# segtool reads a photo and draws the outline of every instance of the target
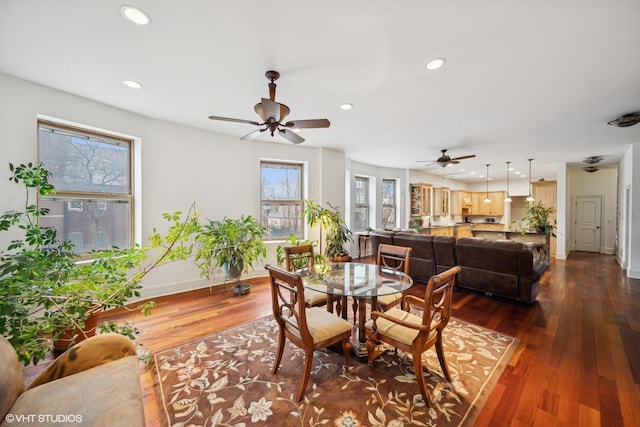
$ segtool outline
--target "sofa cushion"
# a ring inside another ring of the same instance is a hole
[[[433,243],[436,265],[436,274],[439,274],[459,264],[458,263],[456,249],[456,238],[449,236],[434,236]]]
[[[0,366],[2,367],[0,370],[0,421],[5,419],[5,415],[7,414],[17,398],[24,391],[24,381],[22,373],[22,369],[16,352],[10,342],[2,336],[0,336]]]
[[[435,274],[435,259],[433,247],[433,236],[420,234],[399,233],[393,236],[393,243],[398,246],[409,247],[412,249],[410,261],[410,270],[409,275],[415,280],[423,282],[428,282],[429,278]]]
[[[90,425],[96,427],[107,427],[120,426],[125,427],[145,425],[143,406],[137,356],[128,356],[123,358],[29,389],[20,395],[10,410],[13,415],[33,416],[37,421],[42,417],[51,416],[60,417],[47,424],[53,425],[68,426]],[[1,423],[1,427],[12,425],[5,422]]]
[[[381,243],[388,244],[393,244],[393,235],[396,233],[393,231],[381,229],[377,229],[369,233],[373,255],[375,258],[377,255],[378,247]]]

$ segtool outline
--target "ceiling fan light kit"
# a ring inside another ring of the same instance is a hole
[[[605,159],[604,158],[603,156],[592,156],[587,158],[582,162],[591,165],[597,164],[598,163]]]
[[[640,122],[640,112],[634,112],[632,113],[625,114],[613,120],[608,122],[607,124],[612,125],[618,127],[627,127],[632,126]]]
[[[275,101],[276,89],[276,85],[275,81],[280,77],[280,73],[276,71],[270,70],[265,73],[266,78],[271,82],[268,84],[269,90],[269,99],[264,98],[254,106],[254,110],[262,120],[262,123],[255,121],[217,116],[209,116],[209,119],[214,120],[251,124],[257,126],[264,126],[264,128],[255,130],[240,138],[242,140],[248,140],[253,139],[268,131],[273,138],[276,133],[292,143],[297,144],[304,142],[306,140],[297,134],[298,130],[304,128],[326,128],[330,126],[329,120],[325,119],[313,119],[289,121],[285,123],[284,120],[290,113],[290,107]]]

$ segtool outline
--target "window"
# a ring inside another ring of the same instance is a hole
[[[369,225],[369,195],[368,191],[369,187],[369,179],[365,177],[361,177],[355,176],[355,189],[354,198],[355,202],[354,221],[354,231],[364,231]]]
[[[396,226],[396,181],[392,179],[382,179],[382,226],[392,228]]]
[[[40,197],[39,202],[41,206],[49,209],[49,214],[40,219],[41,225],[55,227],[60,237],[65,236],[74,243],[74,250],[81,256],[92,250],[106,248],[106,242],[121,248],[130,248],[133,242],[132,210],[133,196],[131,181],[132,171],[132,141],[81,129],[52,123],[41,120],[38,124],[39,134],[39,159],[51,174],[50,183],[54,185],[56,192],[55,196]]]
[[[265,239],[287,239],[292,233],[299,239],[303,239],[303,218],[304,200],[302,192],[302,164],[271,162],[261,162],[261,223],[267,230]]]

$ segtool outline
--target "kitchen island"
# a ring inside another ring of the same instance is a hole
[[[529,232],[517,231],[506,228],[483,228],[482,225],[471,228],[472,237],[480,237],[489,240],[514,240],[522,243],[533,251],[538,257],[543,257],[548,264],[550,255],[549,244],[549,237],[544,234],[533,232]]]

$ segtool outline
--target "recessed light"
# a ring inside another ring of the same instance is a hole
[[[296,133],[299,133],[301,130],[298,128],[293,128],[292,131]]]
[[[445,58],[437,58],[430,61],[426,64],[425,68],[430,71],[436,70],[443,66],[445,64],[446,60]]]
[[[340,108],[344,110],[349,110],[353,108],[353,104],[347,103],[345,103],[340,105]]]
[[[122,83],[127,86],[131,88],[138,89],[142,88],[142,84],[136,81],[132,80],[123,80]]]
[[[122,6],[120,10],[123,17],[129,21],[134,23],[138,25],[147,25],[150,23],[150,19],[148,15],[140,9],[133,6],[126,5]]]

